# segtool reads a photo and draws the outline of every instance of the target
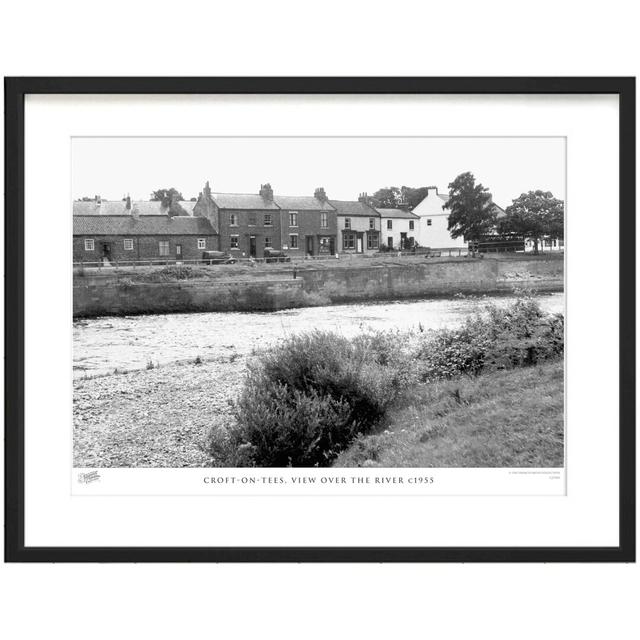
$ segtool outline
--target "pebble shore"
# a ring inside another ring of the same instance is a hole
[[[211,464],[204,446],[209,428],[214,424],[224,422],[230,418],[229,400],[237,396],[242,387],[246,361],[244,357],[232,361],[206,361],[200,364],[184,363],[165,365],[157,368],[74,380],[73,418],[74,422],[74,467],[205,467]]]

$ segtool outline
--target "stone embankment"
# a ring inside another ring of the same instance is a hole
[[[337,304],[346,302],[412,298],[445,297],[461,293],[466,294],[508,293],[516,289],[534,289],[541,292],[563,291],[564,285],[564,264],[562,256],[554,255],[533,257],[525,256],[471,258],[425,259],[419,257],[380,261],[365,259],[301,265],[265,265],[243,273],[233,271],[238,265],[213,266],[200,277],[192,279],[158,282],[147,281],[131,273],[74,274],[74,317],[200,311],[271,311],[289,308]]]

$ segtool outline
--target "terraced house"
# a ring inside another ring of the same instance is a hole
[[[256,194],[212,192],[208,181],[197,198],[192,201],[173,201],[165,206],[161,201],[131,201],[128,197],[122,201],[86,200],[74,202],[74,262],[109,264],[113,262],[167,260],[199,260],[204,250],[221,250],[240,258],[263,258],[267,248],[286,251],[290,256],[329,256],[337,254],[337,211],[321,186],[311,196],[275,196],[270,184],[263,184]]]
[[[221,249],[239,257],[263,258],[265,248],[287,251],[291,256],[314,256],[335,254],[337,227],[335,208],[330,204],[323,188],[316,189],[313,196],[286,196],[274,195],[271,184],[262,184],[257,194],[212,193],[211,198],[218,216],[221,242]]]
[[[381,230],[382,240],[389,249],[402,250],[406,250],[410,249],[414,246],[419,230],[420,216],[417,215],[405,209],[397,208],[383,208],[377,207],[376,209],[380,215],[381,221]]]
[[[381,223],[380,214],[370,204],[366,193],[361,193],[357,201],[331,200],[330,202],[336,209],[339,240],[339,253],[363,254],[379,251]]]
[[[197,203],[183,201],[164,206],[160,201],[132,201],[128,197],[121,201],[106,201],[97,196],[95,200],[73,202],[73,261],[107,265],[117,262],[121,263],[154,260],[193,260],[201,258],[203,250],[217,250],[220,243],[216,223],[195,210]]]

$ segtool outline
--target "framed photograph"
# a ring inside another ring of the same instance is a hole
[[[635,553],[635,78],[270,78],[5,78],[5,297],[6,560],[14,562],[633,562]]]

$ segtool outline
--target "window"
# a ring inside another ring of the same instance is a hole
[[[368,249],[378,249],[379,245],[379,240],[377,232],[372,234],[370,233],[368,234],[367,235],[367,245]]]
[[[94,251],[95,247],[94,239],[85,239],[84,244],[85,251]]]
[[[432,221],[431,219],[427,219],[427,226],[431,226],[432,225]]]
[[[272,226],[272,215],[270,214],[264,214],[264,226]]]
[[[198,238],[197,244],[197,248],[200,249],[206,249],[206,239],[204,238]]]
[[[238,214],[236,213],[230,213],[230,226],[238,226]]]
[[[414,230],[414,221],[412,220],[410,221],[409,222],[409,230]]]
[[[289,236],[289,245],[290,249],[297,249],[298,247],[298,236],[297,234],[293,234]]]
[[[133,245],[133,239],[124,239],[124,250],[133,250],[134,246]]]
[[[256,224],[256,213],[254,212],[252,212],[248,214],[248,225],[251,226],[255,226]]]
[[[328,226],[328,215],[326,212],[322,212],[321,215],[321,228],[327,228]]]
[[[344,234],[343,235],[343,249],[354,249],[355,247],[355,234],[353,233],[346,233]]]
[[[168,256],[169,254],[169,242],[167,241],[160,241],[159,244],[159,255],[162,256]]]
[[[375,219],[373,218],[369,218],[369,229],[375,229]]]
[[[230,248],[235,249],[237,249],[239,245],[239,236],[235,235],[231,235],[233,236],[230,236]]]
[[[392,229],[392,220],[387,220],[387,229],[390,230]]]
[[[351,229],[351,218],[349,217],[345,217],[344,222],[344,228],[347,229]]]
[[[272,238],[270,237],[265,237],[264,240],[264,244],[265,248],[271,248],[272,246]]]
[[[298,225],[298,220],[297,216],[298,216],[297,212],[290,212],[289,215],[289,226],[292,227],[297,227]]]

